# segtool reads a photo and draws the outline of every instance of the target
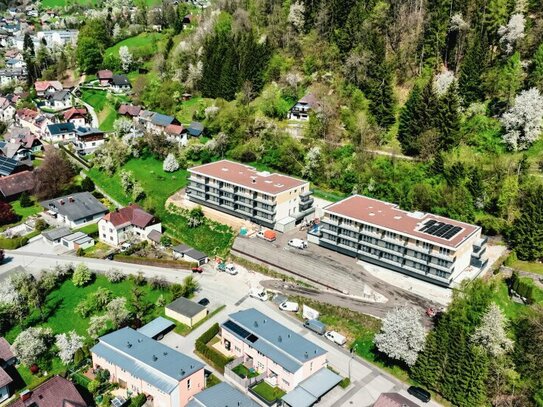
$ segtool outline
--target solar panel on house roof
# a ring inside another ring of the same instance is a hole
[[[420,232],[426,233],[433,236],[440,237],[446,239],[450,239],[462,230],[462,227],[456,226],[435,220],[432,219],[425,222],[423,226],[420,230]]]
[[[6,157],[0,157],[0,174],[3,175],[11,175],[17,166],[17,161],[13,159]]]

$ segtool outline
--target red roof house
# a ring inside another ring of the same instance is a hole
[[[29,406],[42,407],[88,407],[80,393],[72,382],[57,375],[51,378],[31,391],[21,392],[19,400],[10,405],[13,407],[25,407]]]
[[[97,72],[97,77],[100,83],[100,86],[107,86],[111,83],[113,76],[113,72],[110,70],[101,70]]]
[[[133,117],[138,117],[142,108],[139,106],[124,104],[123,104],[118,108],[118,113],[121,115]]]

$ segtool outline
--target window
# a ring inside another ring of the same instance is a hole
[[[422,246],[424,250],[425,249],[431,250],[433,246],[430,244],[426,242],[422,242]]]
[[[191,389],[191,380],[190,377],[187,381],[187,389]]]
[[[439,253],[443,255],[448,255],[450,254],[450,250],[442,247],[439,248]]]
[[[282,382],[287,386],[290,386],[290,384],[287,380],[283,379],[282,378]]]

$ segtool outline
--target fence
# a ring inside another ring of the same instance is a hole
[[[242,378],[232,370],[237,366],[243,363],[244,361],[243,357],[239,357],[226,365],[224,371],[224,376],[229,380],[236,383],[244,388],[248,388],[261,381],[265,379],[267,375],[264,373],[252,378]]]

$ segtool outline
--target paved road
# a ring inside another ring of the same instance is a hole
[[[196,298],[206,297],[216,304],[226,304],[226,309],[217,314],[186,337],[170,334],[163,340],[166,344],[189,354],[193,354],[195,339],[215,322],[222,323],[227,319],[227,315],[238,310],[254,307],[284,325],[314,342],[328,351],[328,361],[342,376],[348,376],[351,372],[352,384],[347,390],[337,388],[324,397],[318,406],[325,407],[351,405],[360,407],[371,406],[382,392],[399,391],[406,396],[406,385],[374,366],[356,357],[354,358],[344,349],[305,329],[298,320],[282,312],[270,302],[264,302],[251,298],[247,294],[250,288],[270,279],[257,273],[241,269],[238,275],[232,276],[225,273],[219,273],[209,268],[202,274],[196,276],[201,288]],[[187,270],[176,270],[130,264],[112,261],[42,253],[36,253],[19,249],[15,251],[7,251],[6,256],[10,260],[0,266],[0,279],[6,277],[14,267],[21,266],[33,273],[58,265],[75,264],[82,261],[95,271],[102,272],[114,267],[129,275],[141,271],[148,278],[159,276],[176,283],[192,273]],[[430,402],[429,406],[438,406]]]
[[[293,235],[287,234],[279,236],[277,241],[271,243],[260,239],[239,237],[234,241],[233,252],[238,254],[243,253],[248,256],[259,259],[272,266],[277,266],[277,271],[292,275],[297,278],[306,277],[312,285],[321,289],[323,285],[330,288],[326,297],[343,292],[362,299],[365,285],[387,298],[387,302],[370,302],[364,301],[350,302],[362,312],[382,318],[392,308],[409,305],[414,306],[422,310],[430,306],[438,307],[438,304],[404,289],[388,284],[369,273],[352,258],[312,244],[303,251],[288,247],[285,240],[291,239]],[[344,300],[336,299],[338,305],[344,304]]]

